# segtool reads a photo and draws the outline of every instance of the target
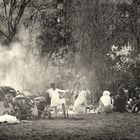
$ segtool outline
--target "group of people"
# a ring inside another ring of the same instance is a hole
[[[70,109],[68,107],[65,98],[65,93],[70,94],[66,92],[70,91],[68,90],[61,90],[57,88],[55,83],[51,83],[50,85],[50,89],[47,90],[47,93],[45,98],[41,96],[37,97],[33,99],[36,104],[36,109],[38,113],[38,117],[40,118],[44,109],[46,108],[46,106],[47,104],[52,111],[53,109],[53,115],[52,115],[55,119],[58,115],[58,107],[59,109],[61,108],[63,116],[66,117],[68,112],[69,115],[68,109],[71,110],[72,110],[73,114],[85,114],[90,112],[95,113],[109,113],[113,111],[122,112],[120,113],[127,112],[132,112],[136,113],[140,111],[140,90],[137,89],[139,88],[134,88],[137,90],[129,90],[124,87],[125,86],[120,86],[117,92],[117,94],[112,94],[112,93],[108,91],[104,91],[102,95],[99,100],[98,107],[94,108],[93,104],[91,109],[90,107],[89,109],[88,96],[88,91],[84,90],[82,90],[74,96],[74,100]],[[22,94],[17,94],[13,101],[16,99],[16,103],[22,107],[23,101],[26,102],[27,102],[27,99],[25,98],[19,98],[21,95]],[[31,106],[34,103],[30,101],[29,99],[28,104],[29,102]],[[19,103],[18,104],[18,99],[19,99]],[[25,103],[24,104],[24,109],[25,107]],[[23,94],[22,95],[24,97]]]
[[[131,91],[133,90],[127,89],[123,84],[123,86],[121,85],[118,90],[116,95],[111,94],[109,91],[104,91],[102,96],[99,101],[99,108],[98,106],[97,111],[98,113],[105,112],[110,112],[114,111],[122,113],[127,112],[138,113],[140,110],[140,91],[139,87],[136,87],[135,90]]]
[[[118,91],[118,93],[114,96],[113,97],[109,91],[104,91],[102,96],[99,101],[99,108],[97,108],[97,112],[99,113],[104,112],[108,113],[114,111],[115,111],[123,113],[123,112],[127,112],[127,97],[124,89],[122,88],[121,87]]]
[[[54,117],[57,117],[57,112],[58,106],[62,106],[62,111],[65,118],[66,116],[66,103],[64,97],[63,99],[64,93],[65,93],[69,91],[70,90],[61,90],[57,88],[56,89],[56,85],[55,83],[51,83],[50,86],[50,90],[49,88],[47,92],[50,98],[50,106],[53,110],[53,113]],[[77,96],[75,99],[73,107],[73,112],[76,113],[80,113],[85,114],[86,112],[87,104],[86,95],[87,95],[86,91],[81,91]]]
[[[93,108],[95,107],[89,109],[89,105],[87,99],[88,93],[86,90],[82,90],[76,95],[75,96],[72,108],[73,114],[84,114],[92,112],[93,113],[110,113],[114,111],[122,113],[127,112],[137,113],[140,112],[140,89],[138,86],[134,86],[134,88],[127,89],[124,85],[118,88],[117,94],[114,94],[106,90],[107,91],[103,91],[103,93],[99,100],[98,106],[97,108]],[[26,100],[29,98],[25,98],[24,99],[25,95],[20,93],[21,92],[17,92],[17,96],[12,99],[12,101],[15,104],[13,109],[15,109],[17,106],[23,110],[22,106],[24,106],[25,110],[28,110],[28,106],[26,109],[26,102],[28,102],[29,108],[35,107],[34,104],[34,102],[37,108],[36,109],[38,112],[38,117],[41,117],[42,113],[46,106],[47,104],[53,111],[53,115],[52,115],[55,119],[58,115],[58,107],[60,106],[62,110],[63,116],[66,117],[68,108],[67,107],[65,99],[65,93],[70,94],[66,92],[70,91],[68,90],[61,90],[57,88],[55,83],[51,83],[50,85],[50,89],[47,90],[47,94],[46,98],[42,97],[43,96],[37,97],[35,98],[33,103],[33,100]],[[10,98],[8,98],[8,101],[10,101]]]
[[[122,112],[120,113],[127,112],[139,112],[140,110],[140,91],[137,96],[138,97],[129,97],[128,92],[128,90],[122,86],[118,88],[118,90],[116,95],[111,94],[109,91],[104,91],[102,96],[100,98],[99,103],[99,107],[94,110],[97,113],[101,113],[105,112],[108,113],[113,111]],[[57,118],[57,107],[60,105],[62,105],[62,110],[65,117],[66,115],[66,105],[65,100],[63,97],[64,94],[62,93],[65,93],[69,90],[61,90],[57,88],[56,87],[55,83],[53,83],[49,85],[52,87],[48,90],[48,93],[51,100],[50,105],[51,108],[53,108],[55,118],[56,116]],[[78,113],[85,114],[87,111],[87,105],[88,107],[87,100],[87,93],[84,89],[83,91],[79,92],[75,99],[73,106],[73,111],[75,114]],[[135,101],[133,100],[136,98],[137,98]],[[61,93],[63,94],[60,94]]]

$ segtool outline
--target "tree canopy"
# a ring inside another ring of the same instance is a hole
[[[36,45],[37,55],[42,58],[47,59],[46,62],[50,61],[52,65],[59,66],[70,66],[76,69],[82,67],[86,68],[88,72],[91,71],[95,71],[98,80],[101,88],[108,87],[114,79],[118,79],[117,73],[132,74],[131,67],[136,60],[134,56],[138,56],[140,47],[140,5],[139,0],[132,0],[127,1],[123,0],[119,1],[97,0],[92,1],[86,0],[83,1],[79,0],[1,0],[0,21],[1,25],[0,30],[0,39],[1,43],[5,44],[9,44],[13,42],[19,40],[18,34],[22,27],[27,30],[29,30],[30,37],[35,40],[34,43]],[[113,76],[114,72],[117,75]],[[27,48],[30,48],[28,44]]]

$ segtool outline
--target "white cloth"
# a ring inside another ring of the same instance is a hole
[[[105,91],[104,90],[103,95],[100,99],[100,100],[104,106],[106,106],[111,105],[111,101],[110,92],[109,91]]]
[[[1,123],[5,122],[11,124],[15,123],[19,123],[21,121],[17,120],[18,119],[14,116],[10,115],[2,115],[4,116],[0,116],[0,121]]]
[[[60,97],[59,93],[64,93],[67,91],[58,89],[53,90],[52,88],[47,91],[48,92],[51,99],[51,107],[59,106],[60,105],[64,103],[65,105],[65,99],[60,99]]]
[[[81,91],[78,95],[78,96],[74,103],[73,111],[78,113],[82,112],[80,113],[85,113],[87,104],[86,97],[86,91]]]
[[[104,90],[103,95],[100,99],[99,102],[99,106],[96,111],[102,113],[100,112],[104,112],[108,113],[112,111],[112,106],[113,108],[111,101],[110,92],[109,91],[105,91]]]

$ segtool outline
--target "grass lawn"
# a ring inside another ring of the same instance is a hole
[[[122,114],[118,113],[112,113],[110,114],[87,114],[86,116],[82,116],[78,119],[79,118],[72,119],[74,118],[70,118],[64,119],[60,118],[53,120],[54,119],[46,120],[36,120],[29,123],[16,124],[12,125],[0,125],[0,140],[4,139],[8,140],[13,139],[24,140],[28,139],[29,140],[81,140],[101,140],[113,140],[111,139],[118,140],[134,140],[139,140],[140,138],[140,114],[130,114],[126,113]]]

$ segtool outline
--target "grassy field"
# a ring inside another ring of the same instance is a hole
[[[82,116],[78,119],[79,118],[70,118],[64,119],[60,118],[53,120],[54,119],[46,120],[36,120],[29,123],[16,124],[12,125],[0,125],[0,138],[3,139],[9,140],[13,139],[24,140],[28,139],[29,140],[96,140],[100,139],[107,140],[138,140],[140,139],[140,114],[127,114],[113,113],[111,114],[87,114],[86,116]]]

